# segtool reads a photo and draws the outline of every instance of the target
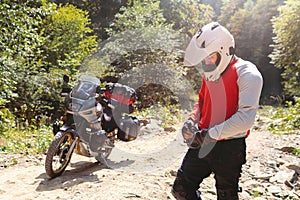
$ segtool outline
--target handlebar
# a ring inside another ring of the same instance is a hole
[[[106,108],[109,108],[113,110],[115,108],[103,94],[96,94],[96,98],[99,102],[100,104]]]

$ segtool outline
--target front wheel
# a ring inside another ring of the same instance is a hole
[[[48,149],[47,156],[46,154],[45,167],[46,173],[50,178],[54,178],[59,176],[63,173],[70,161],[74,148],[71,148],[73,141],[74,143],[74,139],[71,132],[58,132],[55,136],[53,140]]]

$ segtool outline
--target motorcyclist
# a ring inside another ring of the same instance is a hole
[[[238,184],[242,166],[246,161],[246,146],[245,139],[248,135],[253,124],[258,106],[263,82],[262,77],[255,65],[250,62],[242,60],[235,55],[235,44],[233,36],[227,29],[216,22],[212,22],[202,27],[200,31],[192,38],[185,52],[184,63],[187,66],[194,66],[202,63],[202,69],[204,73],[198,101],[188,119],[184,124],[182,131],[183,137],[189,148],[177,173],[172,189],[172,194],[178,199],[197,200],[201,199],[199,188],[202,181],[213,172],[216,182],[217,200],[238,200]]]

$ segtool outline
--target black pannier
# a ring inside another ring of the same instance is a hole
[[[121,83],[109,83],[105,86],[106,90],[104,94],[110,101],[111,104],[115,107],[118,112],[126,113],[129,114],[133,112],[134,110],[133,104],[136,100],[137,99],[136,92],[134,89],[128,86],[120,84]]]
[[[139,121],[136,117],[128,116],[123,118],[120,121],[119,128],[117,134],[118,139],[122,140],[123,141],[131,141],[136,139],[139,132],[140,126]]]

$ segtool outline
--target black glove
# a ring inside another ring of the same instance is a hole
[[[186,142],[189,148],[196,149],[206,145],[212,141],[213,139],[209,136],[208,131],[208,129],[201,129],[201,130],[194,133],[194,137],[190,140],[186,140],[188,141]]]
[[[182,131],[182,135],[186,143],[187,140],[189,140],[193,137],[194,133],[197,129],[196,129],[194,120],[190,118],[183,124]]]

